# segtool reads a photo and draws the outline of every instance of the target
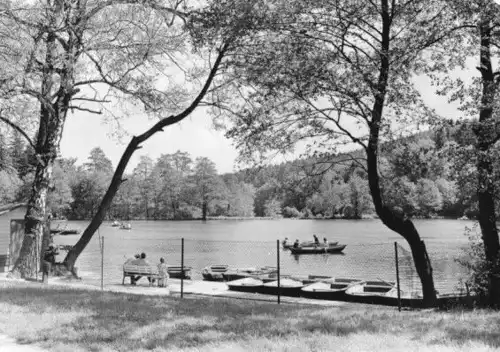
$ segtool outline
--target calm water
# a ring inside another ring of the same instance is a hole
[[[181,261],[181,238],[185,238],[185,265],[193,267],[193,278],[201,279],[201,271],[206,265],[221,264],[242,267],[277,266],[277,249],[276,240],[288,239],[311,240],[313,234],[347,245],[343,255],[327,254],[294,256],[288,251],[280,250],[281,272],[287,274],[317,274],[341,277],[376,278],[395,281],[394,241],[408,249],[403,239],[388,229],[378,220],[283,220],[226,220],[202,222],[198,221],[132,221],[133,230],[120,230],[105,222],[80,257],[77,265],[85,281],[96,285],[100,283],[101,268],[100,237],[104,239],[104,283],[109,284],[122,282],[122,262],[136,253],[145,252],[151,262],[158,263],[160,257],[164,257],[169,265],[179,265]],[[473,221],[447,220],[418,220],[416,225],[426,243],[433,264],[437,289],[441,292],[450,291],[456,288],[461,268],[454,260],[468,243],[467,238],[464,234],[466,226],[473,227]],[[400,247],[399,254],[402,285],[417,288],[418,279],[411,263],[410,253]],[[75,244],[78,236],[55,236],[56,244]],[[88,222],[69,222],[70,227],[84,228]]]

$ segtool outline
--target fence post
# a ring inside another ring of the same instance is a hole
[[[104,265],[104,236],[102,236],[101,243],[101,290],[103,290],[103,283]]]
[[[401,304],[400,285],[399,267],[398,258],[398,249],[397,242],[394,242],[395,252],[395,259],[396,271],[397,287],[397,291],[398,307],[398,311],[401,312]]]
[[[277,299],[277,303],[280,304],[280,290],[281,292],[280,283],[280,242],[278,238],[277,243],[277,286],[278,290]]]
[[[181,298],[183,298],[183,292],[184,274],[184,238],[182,238],[181,241]]]
[[[39,261],[39,257],[38,240],[38,235],[35,235],[35,267],[36,275],[35,273],[36,281],[37,283],[38,281],[38,275]]]

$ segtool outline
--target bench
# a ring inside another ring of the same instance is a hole
[[[132,278],[136,276],[142,276],[150,278],[150,287],[153,283],[153,278],[157,283],[159,278],[158,269],[156,266],[142,266],[138,265],[124,264],[123,267],[123,279],[122,283],[124,286],[126,277],[130,277],[131,282],[132,284]]]

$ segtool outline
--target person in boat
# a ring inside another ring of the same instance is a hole
[[[325,247],[329,247],[329,243],[326,237],[324,238],[323,239],[323,244]]]
[[[287,246],[288,242],[288,238],[286,236],[285,239],[284,239],[282,244],[283,244],[284,247]]]
[[[318,237],[314,234],[313,233],[314,243],[315,245],[319,245],[320,243]]]
[[[158,284],[159,287],[166,287],[169,277],[167,264],[165,262],[164,258],[160,258],[160,262],[158,265],[158,271],[159,275]]]
[[[146,255],[143,251],[143,253],[141,253],[140,258],[134,260],[130,262],[131,265],[144,266],[152,266],[146,259]],[[131,277],[131,283],[132,285],[136,285],[137,281],[138,281],[143,277],[141,276],[134,276],[136,277]],[[148,277],[148,281],[153,283],[156,281],[155,280]]]
[[[298,248],[300,243],[298,239],[297,238],[293,245],[293,248]]]

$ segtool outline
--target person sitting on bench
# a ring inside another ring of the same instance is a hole
[[[124,263],[125,265],[130,264],[135,260],[140,259],[140,254],[135,254],[134,257],[127,259],[125,263]]]
[[[136,259],[130,262],[131,265],[144,266],[152,266],[146,259],[146,255],[143,251],[141,254],[139,259]],[[141,276],[137,276],[135,277],[131,277],[131,283],[132,285],[136,285],[137,281],[138,281],[143,277]],[[148,281],[151,283],[152,281],[154,284],[155,280],[148,277]]]

